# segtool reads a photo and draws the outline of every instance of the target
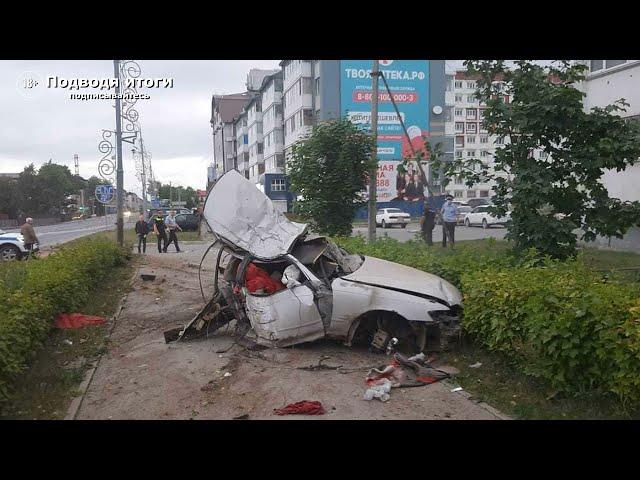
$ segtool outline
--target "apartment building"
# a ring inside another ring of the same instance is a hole
[[[261,92],[263,115],[264,160],[265,172],[283,174],[285,165],[284,158],[284,133],[282,100],[283,92],[283,84],[282,71],[265,78]]]
[[[214,95],[212,98],[212,116],[210,122],[213,132],[214,168],[214,179],[218,177],[225,172],[237,168],[238,161],[236,151],[236,136],[234,122],[243,109],[251,99],[255,97],[254,93],[246,92],[244,93],[225,95]]]
[[[249,102],[245,108],[247,119],[248,157],[248,161],[249,180],[258,184],[259,176],[264,173],[264,143],[262,113],[262,100],[261,95],[257,95]]]
[[[234,120],[234,129],[236,137],[236,151],[237,165],[236,169],[248,179],[249,179],[249,162],[248,119],[246,110],[244,108]]]
[[[576,87],[585,93],[584,107],[587,112],[594,107],[605,107],[622,98],[630,105],[622,115],[632,121],[640,121],[640,60],[584,60],[578,61],[588,66],[589,70],[584,81]],[[640,201],[640,165],[636,164],[622,172],[617,172],[613,170],[605,171],[601,180],[611,196],[626,201]],[[640,228],[632,228],[623,239],[597,238],[596,243],[618,249],[636,251],[640,248]]]
[[[284,151],[285,157],[289,155],[293,144],[310,132],[314,122],[314,85],[316,77],[319,85],[320,80],[313,72],[317,69],[318,61],[312,60],[285,60],[279,63],[282,69],[283,89],[282,99],[283,117]]]

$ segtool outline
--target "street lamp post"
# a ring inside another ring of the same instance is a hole
[[[124,242],[123,221],[123,174],[122,151],[121,109],[119,79],[120,81],[120,60],[114,60],[114,74],[118,81],[115,88],[116,100],[115,108],[116,118],[116,157],[117,161],[116,174],[117,211],[117,242],[122,247]]]

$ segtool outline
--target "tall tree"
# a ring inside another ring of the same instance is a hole
[[[446,164],[436,163],[435,167],[443,167],[445,176],[451,178],[461,176],[469,186],[487,180],[496,181],[493,213],[502,215],[511,208],[511,219],[506,237],[514,241],[517,248],[524,249],[533,247],[543,253],[561,258],[575,254],[577,241],[576,230],[581,229],[580,239],[593,242],[597,235],[621,238],[630,227],[640,223],[640,202],[630,202],[610,197],[601,180],[604,171],[610,169],[621,171],[637,162],[640,156],[640,124],[623,118],[619,115],[628,105],[622,99],[604,108],[594,108],[587,112],[583,107],[583,94],[575,85],[584,79],[586,67],[567,61],[554,62],[551,66],[542,66],[527,60],[516,61],[514,68],[507,68],[503,60],[475,61],[464,62],[470,73],[478,75],[476,96],[486,103],[483,125],[491,133],[506,142],[496,151],[493,169],[479,159],[459,160]],[[534,151],[543,151],[546,155],[533,155]],[[504,102],[504,94],[509,96],[510,102]]]
[[[78,189],[69,169],[67,166],[56,164],[50,161],[41,166],[37,174],[38,195],[40,199],[41,211],[49,213],[58,213],[66,196],[78,193]]]
[[[314,127],[310,135],[294,145],[291,157],[286,166],[287,174],[293,191],[302,196],[296,203],[296,212],[309,219],[312,227],[320,233],[335,235],[349,235],[352,230],[352,223],[356,210],[365,203],[362,194],[366,189],[367,175],[375,165],[371,155],[373,148],[373,138],[346,119],[341,119],[322,123]]]

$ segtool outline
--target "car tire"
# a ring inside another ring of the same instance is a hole
[[[0,247],[0,261],[6,261],[19,260],[22,256],[19,248],[13,245],[7,245]]]
[[[484,229],[488,229],[489,227],[488,223],[487,222],[485,217],[482,221],[482,228]]]
[[[386,229],[387,227],[386,228],[386,224],[385,220],[382,220],[382,221],[381,225],[382,229]]]
[[[467,219],[469,218],[465,219],[464,224],[466,227],[470,227],[471,225],[469,219]]]
[[[403,229],[406,228],[407,225],[405,224],[401,224],[401,228]]]

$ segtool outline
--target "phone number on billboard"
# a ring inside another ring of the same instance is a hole
[[[392,92],[393,100],[397,103],[416,103],[418,100],[418,95],[415,93],[406,93]],[[353,101],[358,102],[371,102],[372,96],[372,91],[354,91],[352,97]],[[390,102],[390,98],[388,92],[382,92],[378,94],[378,98],[379,102]]]

